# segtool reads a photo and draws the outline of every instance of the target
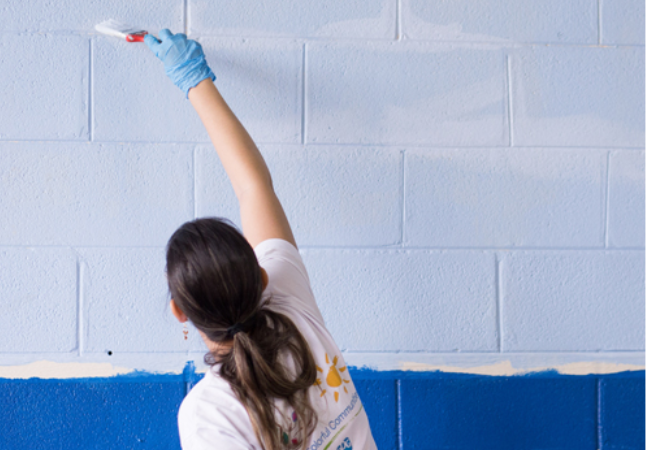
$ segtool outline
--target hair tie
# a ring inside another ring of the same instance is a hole
[[[227,329],[227,335],[232,338],[236,334],[241,331],[243,331],[241,323],[237,323]]]
[[[236,334],[241,331],[247,332],[251,327],[254,323],[256,315],[259,310],[258,309],[241,322],[236,323],[227,329],[227,336],[231,338]]]

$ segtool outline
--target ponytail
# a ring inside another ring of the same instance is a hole
[[[224,356],[206,355],[207,363],[221,361],[220,375],[229,382],[233,390],[248,412],[257,438],[265,449],[307,448],[309,438],[315,429],[317,420],[316,415],[309,401],[308,391],[316,379],[316,365],[307,342],[291,320],[284,315],[267,309],[260,309],[247,322],[247,328],[251,331],[234,333],[232,350]],[[285,434],[290,428],[294,418],[288,418],[286,423],[276,423],[274,399],[284,399],[295,413],[296,427],[291,436]],[[293,361],[293,368],[284,364],[286,360]]]

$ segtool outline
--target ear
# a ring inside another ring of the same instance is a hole
[[[261,270],[262,283],[263,285],[263,290],[267,287],[269,280],[268,275],[264,268],[260,268]]]
[[[188,321],[188,319],[186,315],[182,312],[173,299],[171,299],[170,304],[172,312],[179,322],[183,323],[187,321]]]

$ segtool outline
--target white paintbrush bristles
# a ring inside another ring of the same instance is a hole
[[[144,31],[140,28],[133,27],[119,22],[111,19],[110,19],[96,25],[95,28],[98,32],[111,36],[117,37],[122,39],[126,39],[128,34],[133,34],[140,33]]]

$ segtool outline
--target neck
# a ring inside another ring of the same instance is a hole
[[[199,330],[197,330],[201,336],[207,347],[210,352],[216,355],[227,353],[232,347],[232,341],[220,343],[217,343],[209,339],[204,333]]]

